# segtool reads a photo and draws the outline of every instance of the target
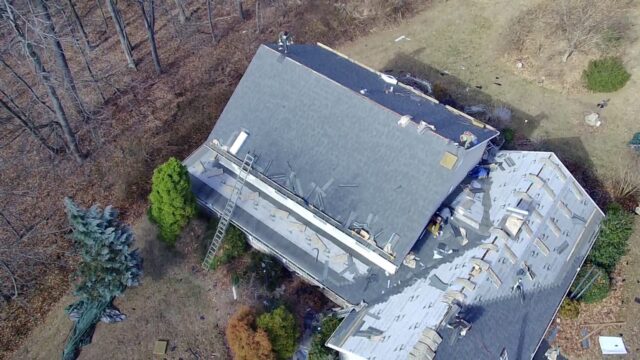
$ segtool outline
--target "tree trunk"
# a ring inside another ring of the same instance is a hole
[[[75,23],[79,30],[81,35],[82,40],[85,46],[88,51],[91,51],[93,48],[89,41],[87,34],[85,30],[82,22],[78,14],[72,1],[73,0],[67,0],[70,10],[70,11]]]
[[[72,99],[72,103],[79,116],[86,122],[88,119],[76,86],[64,51],[56,33],[55,29],[47,4],[42,0],[35,1],[38,10],[41,12],[44,19],[44,26],[46,34],[53,49],[54,57],[58,67],[61,71],[63,75],[63,82],[66,91]]]
[[[96,78],[86,54],[86,49],[80,46],[79,42],[75,33],[75,31],[71,31],[71,34],[74,44],[80,53],[86,68],[92,80],[92,82],[95,86],[100,97],[103,103],[106,101],[105,97],[103,93],[100,88],[99,83]],[[69,19],[64,12],[62,9],[65,19]],[[86,42],[85,45],[89,45]],[[65,22],[68,24],[68,21]]]
[[[184,6],[182,2],[182,0],[175,0],[176,5],[178,9],[179,15],[179,19],[180,23],[184,24],[187,18]]]
[[[61,154],[61,149],[50,145],[38,128],[31,119],[24,116],[24,112],[20,109],[14,103],[14,107],[4,101],[5,100],[0,99],[0,107],[4,108],[7,112],[13,116],[20,124],[24,128],[39,142],[50,152],[55,155]]]
[[[152,56],[156,72],[158,75],[162,73],[162,70],[159,57],[157,50],[155,36],[155,19],[154,4],[154,0],[139,0],[138,3],[140,7],[142,13],[145,26],[149,43],[150,43]],[[146,2],[149,5],[147,10]]]
[[[213,44],[215,44],[216,40],[214,31],[213,16],[212,4],[212,0],[207,0],[207,12],[210,29]]]
[[[100,11],[103,21],[105,29],[104,32],[106,33],[108,30],[108,22],[105,15],[101,2],[101,0],[96,0],[96,2]]]
[[[21,41],[27,55],[32,62],[37,73],[46,89],[53,106],[56,116],[57,122],[60,126],[62,130],[66,145],[73,157],[79,164],[83,163],[84,157],[79,148],[75,134],[72,130],[65,112],[51,79],[38,54],[34,49],[32,43],[28,40],[16,21],[12,11],[12,7],[9,4],[9,0],[4,0],[5,8],[4,10],[14,31]]]
[[[37,102],[46,107],[50,112],[54,114],[55,113],[53,109],[41,98],[39,96],[32,87],[28,84],[24,78],[20,75],[7,63],[2,59],[0,59],[0,61],[14,76],[18,80],[32,93]]]
[[[260,10],[261,12],[260,5],[260,0],[256,0],[256,13],[255,15],[256,19],[256,23],[257,33],[260,33],[261,31],[261,15]]]
[[[243,8],[243,4],[242,0],[236,0],[236,5],[238,13],[238,17],[239,16],[241,20],[245,20],[245,17]]]
[[[107,0],[108,8],[114,22],[119,38],[122,48],[130,68],[136,69],[136,65],[133,57],[130,43],[125,30],[124,25],[119,12],[114,3],[114,0]]]

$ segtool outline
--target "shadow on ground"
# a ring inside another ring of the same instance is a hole
[[[140,251],[143,261],[143,266],[144,276],[156,281],[164,278],[170,268],[174,267],[181,263],[185,256],[174,248],[170,248],[157,238],[157,229],[148,219],[144,219],[135,227],[136,243],[140,247]]]
[[[413,77],[428,81],[431,85],[432,95],[442,103],[452,106],[461,110],[469,107],[481,105],[488,109],[488,113],[472,114],[477,118],[500,130],[511,127],[515,132],[512,142],[505,144],[504,148],[516,150],[551,151],[557,155],[578,181],[588,192],[601,208],[605,208],[612,200],[609,195],[604,184],[593,170],[595,167],[581,139],[577,137],[553,138],[534,141],[534,132],[547,117],[547,113],[530,114],[488,94],[482,90],[482,86],[466,83],[460,79],[430,65],[417,60],[417,55],[426,50],[421,48],[409,53],[400,53],[392,59],[384,66],[383,71],[401,78],[409,74]],[[498,107],[505,107],[511,111],[511,121],[505,121],[498,118],[491,111]],[[496,77],[494,85],[501,86],[500,79]]]
[[[530,114],[493,97],[482,90],[483,86],[466,83],[460,79],[430,65],[417,60],[417,54],[426,50],[422,48],[410,53],[400,53],[392,59],[383,67],[383,71],[400,77],[408,73],[415,77],[426,80],[430,83],[433,91],[432,95],[442,103],[462,110],[466,107],[481,105],[488,107],[488,113],[472,115],[498,129],[509,128],[517,129],[518,133],[522,136],[529,138],[538,127],[540,123],[546,119],[547,115],[543,112],[536,114]],[[497,107],[505,107],[511,110],[511,121],[502,121],[491,114],[492,110]],[[494,84],[501,84],[500,79],[496,79]]]

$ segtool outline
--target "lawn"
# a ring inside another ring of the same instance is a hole
[[[556,86],[560,79],[538,78],[527,71],[526,64],[520,70],[512,58],[505,56],[503,45],[512,18],[532,3],[528,1],[477,1],[452,0],[434,2],[431,8],[389,29],[373,29],[369,35],[344,45],[339,50],[354,59],[380,70],[397,72],[408,71],[431,82],[435,87],[444,87],[458,102],[458,106],[483,104],[488,106],[500,104],[512,109],[513,121],[507,126],[515,130],[515,148],[555,151],[601,205],[609,200],[604,190],[607,175],[628,164],[635,155],[626,145],[633,133],[640,129],[637,115],[640,111],[637,95],[640,91],[640,56],[640,44],[637,40],[628,46],[623,60],[632,77],[623,89],[614,93],[602,95],[575,88],[568,89]],[[592,345],[590,351],[580,351],[577,343],[580,324],[621,320],[627,320],[624,326],[604,328],[599,335],[623,335],[631,358],[639,358],[640,350],[640,233],[636,225],[636,232],[630,240],[630,252],[623,260],[613,279],[615,290],[604,303],[584,306],[580,317],[574,321],[564,321],[560,324],[559,345],[574,359],[601,359],[596,336],[591,337]],[[585,59],[577,54],[565,62],[548,63],[548,73],[575,73],[579,76]],[[598,128],[590,128],[584,122],[584,115],[597,110],[596,104],[604,98],[610,99],[608,106],[600,111],[604,123]],[[636,6],[634,20],[640,18]]]

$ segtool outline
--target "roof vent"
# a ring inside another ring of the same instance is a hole
[[[248,136],[248,134],[246,131],[242,130],[236,138],[231,146],[228,151],[235,156],[239,150],[246,140]]]
[[[412,116],[410,115],[404,115],[402,116],[401,116],[398,122],[398,125],[403,128],[407,126],[412,119]]]
[[[381,79],[387,83],[391,85],[397,85],[398,81],[396,78],[390,75],[386,74],[380,74]]]
[[[435,127],[432,125],[431,125],[424,121],[420,121],[420,122],[417,129],[418,133],[422,134],[428,129],[435,132]]]

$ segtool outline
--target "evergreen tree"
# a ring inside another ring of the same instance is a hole
[[[79,249],[81,257],[81,262],[78,268],[78,276],[82,279],[75,290],[75,295],[86,301],[95,302],[103,300],[109,300],[116,296],[120,296],[126,287],[138,285],[141,272],[140,264],[141,260],[136,250],[130,250],[130,246],[133,240],[133,235],[130,229],[117,220],[117,211],[108,205],[103,211],[95,205],[86,210],[78,207],[71,199],[67,198],[65,200],[69,222],[73,230],[72,236]]]
[[[110,306],[114,298],[121,295],[127,287],[138,285],[141,274],[141,259],[136,250],[129,249],[134,238],[131,230],[117,220],[117,211],[110,206],[102,209],[95,205],[88,209],[83,209],[79,207],[70,199],[66,197],[65,202],[69,223],[73,229],[72,236],[81,258],[77,274],[80,280],[75,289],[75,295],[79,297],[78,301],[68,307],[67,311],[75,322],[72,332],[65,347],[63,355],[63,359],[74,359],[80,347],[89,343],[95,326],[98,321],[115,322],[123,320],[124,316]]]
[[[181,164],[178,160],[172,157],[166,162],[154,170],[152,181],[152,189],[149,199],[151,203],[150,216],[153,221],[158,225],[161,239],[170,245],[174,245],[177,238],[184,227],[195,214],[196,210],[195,199],[191,191],[189,175],[185,166]]]

